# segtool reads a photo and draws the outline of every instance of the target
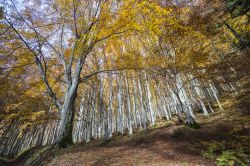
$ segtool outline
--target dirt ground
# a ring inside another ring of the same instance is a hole
[[[230,133],[239,122],[233,117],[227,115],[225,120],[223,113],[218,112],[211,114],[209,118],[198,117],[198,121],[200,125],[200,129],[192,129],[182,125],[164,124],[159,124],[160,127],[151,128],[146,132],[138,132],[134,135],[130,137],[126,136],[117,136],[109,142],[105,144],[95,141],[89,145],[74,145],[64,149],[61,149],[47,159],[43,164],[44,165],[52,166],[61,165],[67,166],[88,165],[102,166],[107,165],[146,165],[173,166],[207,165],[205,166],[215,165],[215,160],[209,159],[205,159],[201,154],[207,149],[206,145],[213,141],[225,142],[225,143],[230,144],[238,140],[233,140]],[[250,134],[249,124],[244,124],[246,131],[240,133],[246,136]]]
[[[178,128],[169,127],[165,128],[157,129],[145,134],[145,138],[132,138],[127,142],[123,140],[115,145],[103,145],[96,147],[82,147],[79,145],[72,146],[64,150],[61,150],[55,154],[55,157],[51,157],[51,159],[49,162],[45,162],[44,165],[54,166],[57,165],[73,166],[80,165],[94,165],[98,166],[109,165],[162,165],[186,165],[184,164],[193,165],[213,165],[213,162],[205,159],[201,156],[197,154],[193,153],[188,150],[189,146],[188,140],[184,141],[185,140],[176,141],[173,137],[173,130],[177,130]]]

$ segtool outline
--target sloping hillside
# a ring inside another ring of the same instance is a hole
[[[244,113],[235,115],[233,112],[228,113],[222,112],[218,112],[210,114],[210,118],[197,117],[200,125],[200,129],[192,129],[182,125],[176,126],[169,123],[158,123],[158,127],[152,128],[146,132],[139,132],[131,137],[119,135],[109,142],[95,141],[90,144],[84,145],[76,145],[61,149],[52,155],[47,160],[42,163],[45,165],[211,165],[220,164],[220,160],[233,163],[247,162],[247,156],[243,156],[247,153],[249,154],[250,144],[249,146],[250,133],[249,116],[244,115]],[[232,158],[238,158],[235,160]]]

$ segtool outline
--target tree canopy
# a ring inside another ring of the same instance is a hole
[[[7,133],[3,137],[8,135],[8,126],[18,126],[17,136],[13,140],[24,138],[30,138],[28,132],[33,131],[40,131],[39,125],[45,127],[41,132],[48,136],[33,145],[71,142],[78,142],[104,136],[108,140],[114,132],[122,133],[127,129],[129,134],[133,134],[133,128],[146,128],[148,123],[154,125],[157,117],[165,117],[168,121],[175,114],[181,123],[184,116],[186,124],[192,127],[196,126],[195,118],[196,108],[201,109],[206,117],[213,108],[223,109],[219,97],[228,94],[237,93],[239,88],[248,81],[250,32],[249,19],[249,0],[243,0],[207,0],[183,1],[149,0],[38,0],[9,0],[1,3],[0,14],[0,104],[0,119],[2,133]],[[14,140],[11,144],[18,146]],[[15,153],[11,150],[5,153]],[[32,145],[27,143],[27,148]],[[87,129],[82,132],[82,128]]]

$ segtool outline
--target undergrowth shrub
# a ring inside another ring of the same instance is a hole
[[[202,152],[203,157],[209,159],[215,159],[216,161],[216,165],[219,166],[248,166],[250,163],[250,156],[246,154],[242,147],[238,148],[240,149],[227,149],[225,142],[219,142],[213,141],[213,142],[208,144],[208,148],[207,150]]]

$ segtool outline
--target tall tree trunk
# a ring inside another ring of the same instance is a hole
[[[155,120],[154,113],[152,108],[151,95],[150,88],[148,80],[146,73],[145,74],[146,87],[147,91],[146,91],[148,103],[148,108],[150,116],[150,119],[151,125],[155,125]]]
[[[142,116],[140,117],[142,117],[143,125],[143,129],[146,130],[147,128],[147,117],[146,112],[144,107],[143,98],[142,89],[141,85],[142,87],[142,83],[139,77],[138,82],[138,88],[140,96],[139,98],[140,100],[140,108]]]
[[[157,87],[156,92],[160,100],[160,104],[162,108],[165,115],[165,117],[168,121],[169,120],[169,116],[167,110],[167,105],[164,100],[162,94],[160,93],[161,91],[159,86],[157,83],[156,87],[156,89]]]
[[[108,117],[108,125],[109,129],[108,127],[109,133],[109,138],[113,137],[112,136],[113,130],[113,93],[112,78],[112,72],[109,76],[110,78],[110,82],[109,86],[110,90],[109,97],[109,102]]]
[[[132,135],[133,133],[132,127],[132,123],[131,120],[132,122],[131,115],[131,101],[130,96],[129,85],[127,77],[125,77],[126,92],[127,100],[127,123],[128,121],[127,125],[129,133],[129,135]]]
[[[73,143],[73,139],[72,135],[73,131],[74,112],[75,112],[74,108],[74,104],[73,104],[68,107],[67,107],[62,111],[65,111],[66,112],[63,117],[61,115],[60,124],[60,128],[58,128],[59,132],[58,130],[59,134],[58,137],[60,144],[64,146],[68,144],[72,144]]]
[[[57,129],[57,134],[58,142],[62,144],[63,145],[68,144],[72,144],[73,142],[72,135],[73,129],[73,125],[75,109],[75,102],[77,93],[78,83],[76,82],[74,82],[70,88],[69,88],[67,93],[66,94],[64,102],[61,113],[60,114],[60,118],[59,125]]]
[[[133,92],[132,97],[133,95],[133,105],[134,119],[134,125],[136,129],[138,126],[138,119],[137,121],[138,117],[137,106],[137,102],[138,100],[136,98],[136,85],[134,79],[134,77],[132,77],[132,82],[133,86],[132,90]],[[141,129],[141,125],[140,123],[140,127]]]
[[[183,112],[185,113],[186,117],[186,123],[188,126],[192,126],[196,123],[194,119],[194,117],[191,106],[190,105],[189,100],[187,96],[186,91],[185,91],[183,83],[181,79],[181,75],[179,74],[177,74],[176,77],[176,86],[178,90],[177,94],[176,94],[180,103],[181,103]],[[184,102],[185,104],[185,105],[183,104]]]
[[[204,103],[203,102],[202,100],[199,100],[201,108],[203,112],[203,113],[204,116],[208,116],[209,115]]]
[[[214,111],[210,103],[208,103],[209,109],[213,114]]]
[[[117,123],[118,132],[122,133],[123,135],[123,92],[122,87],[123,89],[122,82],[122,76],[120,76],[118,83],[118,106]]]

